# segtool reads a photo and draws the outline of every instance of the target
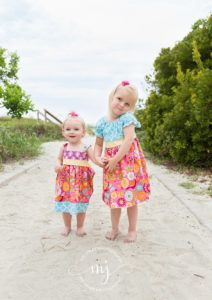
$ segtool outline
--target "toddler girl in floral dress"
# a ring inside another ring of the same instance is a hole
[[[83,236],[86,234],[84,230],[84,222],[90,198],[93,192],[93,180],[94,172],[87,160],[90,159],[94,162],[94,155],[91,146],[86,146],[81,140],[84,136],[86,132],[85,123],[83,119],[79,117],[76,113],[71,112],[63,123],[62,132],[67,141],[61,148],[55,164],[55,172],[57,173],[56,184],[55,209],[56,212],[62,212],[63,219],[65,227],[62,233],[65,237],[68,235],[71,229],[71,223],[72,215],[77,215],[77,236]]]

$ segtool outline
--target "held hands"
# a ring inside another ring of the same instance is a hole
[[[118,162],[117,161],[115,157],[111,158],[103,158],[107,160],[107,162],[105,164],[105,169],[110,172],[113,172]]]
[[[113,171],[115,168],[117,164],[117,161],[114,156],[113,158],[104,157],[100,158],[100,157],[95,159],[98,161],[98,165],[101,167],[106,169],[107,171],[112,172],[113,172]]]
[[[104,168],[105,166],[106,161],[107,163],[107,158],[96,157],[95,160],[96,160],[96,164],[101,167]]]

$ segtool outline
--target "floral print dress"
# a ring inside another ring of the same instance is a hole
[[[63,158],[63,167],[62,171],[57,174],[56,182],[55,209],[56,212],[67,212],[73,215],[77,215],[78,213],[82,213],[86,211],[88,207],[90,198],[93,192],[93,183],[94,171],[88,163],[88,158],[87,149],[90,148],[85,146],[84,151],[71,151],[67,150],[68,143],[63,145],[64,149]]]
[[[131,207],[149,199],[150,189],[150,185],[144,156],[141,147],[137,138],[135,138],[129,151],[117,164],[115,170],[111,173],[104,169],[103,174],[103,200],[110,208]],[[95,128],[96,135],[105,140],[105,157],[111,158],[115,156],[119,149],[124,137],[123,128],[133,123],[136,127],[140,127],[140,123],[135,118],[131,112],[127,112],[114,121],[109,123],[105,117],[99,120]]]

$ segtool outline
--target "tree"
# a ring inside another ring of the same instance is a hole
[[[24,113],[28,113],[30,111],[34,111],[34,106],[30,100],[30,96],[25,93],[22,89],[17,83],[18,77],[17,78],[19,56],[15,53],[10,53],[5,49],[0,47],[0,103],[1,107],[5,107],[7,109],[8,113],[11,117],[16,117],[20,119]]]
[[[159,55],[155,60],[154,65],[154,74],[146,77],[147,82],[150,87],[150,94],[145,103],[145,107],[137,111],[137,116],[140,121],[145,132],[143,140],[143,144],[147,150],[158,156],[166,158],[171,158],[173,161],[195,166],[208,167],[212,165],[212,60],[212,15],[206,19],[197,21],[192,27],[192,31],[181,41],[176,44],[172,49],[168,48],[162,49]]]

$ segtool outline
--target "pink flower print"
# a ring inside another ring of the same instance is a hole
[[[126,200],[123,198],[119,198],[117,202],[118,206],[120,207],[124,207],[126,204]]]
[[[148,180],[148,174],[146,172],[142,174],[144,174],[144,179],[147,180]]]
[[[150,184],[148,183],[149,184],[144,183],[143,185],[143,189],[145,193],[149,194],[150,192]]]

